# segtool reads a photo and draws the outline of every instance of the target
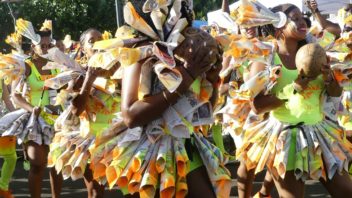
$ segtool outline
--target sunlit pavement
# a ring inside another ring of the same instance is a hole
[[[29,197],[27,177],[28,172],[23,169],[23,160],[20,158],[17,163],[17,166],[15,172],[14,177],[10,185],[13,193],[16,198],[20,198]],[[83,179],[74,181],[70,180],[65,180],[63,184],[62,195],[61,197],[66,198],[83,198],[87,197],[87,193],[85,187]],[[311,181],[307,181],[306,184],[305,197],[320,197],[318,198],[326,197],[330,197],[327,192],[319,182]],[[51,197],[50,184],[48,170],[47,168],[45,175],[43,186],[42,197],[45,198]],[[105,193],[105,197],[109,197],[118,198],[123,197],[119,191],[116,188],[112,190],[107,189]],[[264,173],[260,173],[256,178],[254,185],[254,192],[258,191],[260,187],[264,177]],[[234,180],[231,195],[231,197],[237,197],[237,193],[236,180]],[[238,166],[238,164],[232,164],[228,167],[232,173],[235,173]],[[278,197],[276,190],[273,190],[272,195],[274,197]],[[2,158],[0,161],[0,166],[2,163]]]

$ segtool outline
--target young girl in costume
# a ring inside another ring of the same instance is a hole
[[[32,41],[33,56],[29,59],[25,60],[25,71],[24,75],[19,77],[18,81],[12,83],[12,91],[11,96],[14,103],[19,109],[4,116],[0,121],[0,125],[6,134],[16,136],[19,144],[23,144],[26,159],[29,161],[30,166],[28,180],[31,197],[40,197],[41,191],[41,187],[44,172],[47,162],[48,146],[51,142],[54,133],[50,124],[55,119],[52,114],[55,110],[49,100],[49,92],[44,87],[44,80],[55,75],[56,71],[46,71],[41,69],[48,61],[40,56],[46,54],[51,45],[50,31],[41,31],[36,34],[30,22],[20,19],[16,21],[17,32],[27,37]]]
[[[0,197],[9,198],[14,198],[9,189],[9,183],[14,172],[17,160],[16,147],[16,136],[1,136],[4,131],[0,131],[0,156],[3,158],[4,162],[1,169],[0,182]],[[9,85],[4,82],[10,79],[8,77],[7,80],[1,80],[1,103],[0,105],[1,117],[9,112],[14,111],[15,109],[10,97],[11,92],[9,88]],[[21,51],[21,37],[17,34],[13,33],[6,39],[6,43],[7,43],[14,47],[17,51]],[[1,55],[0,56],[0,61],[1,69],[9,66],[14,63],[8,60],[8,59]],[[6,72],[2,71],[3,76]],[[16,60],[15,58],[11,60]],[[14,71],[10,71],[14,73]],[[10,81],[6,82],[9,83]]]
[[[234,97],[233,92],[238,92],[242,84],[248,80],[250,65],[253,61],[248,59],[246,55],[244,55],[240,58],[231,56],[231,53],[225,52],[226,56],[224,57],[222,70],[219,75],[222,79],[220,87],[220,94],[226,96],[223,100],[222,108],[216,112],[216,115],[221,115],[219,123],[221,123],[222,133],[225,134],[230,134],[232,138],[236,148],[240,148],[242,145],[244,133],[243,126],[251,110],[250,106],[248,102],[239,100]],[[252,193],[252,183],[254,178],[246,169],[243,161],[240,161],[240,166],[237,170],[237,175],[238,197],[250,197]],[[236,41],[239,43],[243,42],[245,47],[245,42],[257,42],[264,39],[260,26],[245,27],[238,25],[238,33],[232,36],[241,37],[243,39]],[[271,189],[275,186],[269,172],[266,174],[261,190],[255,196],[261,196],[263,195],[270,196]],[[227,0],[223,0],[223,10],[227,10],[230,15],[229,5]],[[229,150],[228,145],[225,145],[225,150]],[[258,57],[262,57],[261,55],[257,55]]]
[[[250,105],[242,106],[239,102],[238,106],[233,106],[234,104],[233,100],[229,94],[230,89],[238,89],[248,78],[250,61],[245,61],[239,66],[229,72],[229,68],[234,67],[235,61],[231,56],[224,57],[222,72],[229,74],[223,80],[220,89],[221,94],[227,94],[226,103],[223,108],[216,114],[222,114],[222,127],[223,133],[227,134],[231,134],[236,148],[240,148],[242,144],[244,131],[243,130],[243,126],[251,110]],[[253,178],[247,171],[242,161],[241,160],[241,164],[237,171],[237,175],[238,193],[239,197],[250,197],[252,192],[252,185],[247,183],[253,183],[252,178]],[[260,31],[259,27],[244,28],[240,27],[241,35],[247,39],[259,38],[258,31]],[[274,184],[269,173],[265,178],[264,183],[260,192],[265,195],[270,195],[270,192]],[[231,149],[225,147],[225,150]],[[236,109],[240,109],[240,111],[236,111]]]
[[[16,164],[17,159],[16,148],[16,136],[13,136],[9,135],[7,136],[0,136],[0,157],[3,158],[4,162],[1,169],[0,180],[0,197],[9,198],[13,198],[13,197],[9,189],[9,183],[14,172]],[[1,99],[2,97],[1,106],[1,112],[14,111],[13,106],[10,100],[9,94],[10,94],[7,86],[3,81],[1,82],[2,86],[2,94]],[[10,104],[11,105],[6,105],[6,104]],[[2,130],[0,134],[1,135]]]
[[[80,64],[86,67],[87,71],[85,75],[83,84],[79,80],[75,82],[73,87],[67,91],[79,92],[72,101],[72,103],[61,116],[57,119],[55,128],[59,131],[55,136],[50,148],[49,162],[49,166],[54,167],[58,173],[66,179],[70,177],[74,180],[83,177],[88,191],[88,197],[103,197],[104,191],[104,185],[98,183],[99,177],[95,178],[92,172],[91,158],[89,147],[94,146],[94,143],[101,133],[110,126],[115,113],[119,111],[119,97],[116,93],[118,89],[115,87],[119,85],[109,79],[119,66],[117,64],[109,70],[94,69],[93,67],[88,66],[88,62],[96,52],[93,49],[93,44],[102,39],[101,33],[95,29],[91,28],[82,33],[80,40],[81,48],[84,58],[82,57]],[[58,197],[61,191],[61,186],[55,186],[55,196]],[[68,123],[74,120],[80,120],[75,123]],[[70,114],[71,118],[65,117]]]
[[[280,196],[285,197],[303,197],[304,189],[304,181],[309,178],[319,179],[333,196],[340,197],[351,193],[351,182],[346,171],[346,165],[351,159],[351,144],[342,140],[342,130],[334,119],[329,117],[321,110],[324,105],[321,99],[325,94],[334,97],[340,97],[341,89],[337,83],[331,78],[330,73],[325,71],[322,75],[314,79],[309,76],[301,75],[297,70],[295,62],[296,54],[306,34],[306,24],[300,11],[297,7],[291,4],[284,4],[274,8],[274,11],[283,11],[288,17],[288,22],[284,27],[273,31],[278,39],[278,51],[274,59],[274,65],[282,65],[281,75],[276,84],[268,95],[261,94],[254,98],[251,108],[258,114],[269,112],[269,116],[266,120],[257,122],[248,118],[246,126],[246,131],[243,145],[240,149],[239,157],[245,161],[247,169],[254,172],[260,172],[266,165],[272,174]],[[293,90],[293,81],[300,77],[306,80],[308,86],[300,94]],[[267,68],[264,64],[255,61],[251,66],[250,76],[254,76]],[[323,77],[330,80],[324,83]]]

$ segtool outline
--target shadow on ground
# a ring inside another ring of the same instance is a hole
[[[14,195],[17,198],[27,198],[29,197],[27,177],[28,172],[23,169],[23,160],[20,158],[17,163],[17,164],[13,179],[10,185]],[[66,198],[83,198],[87,197],[87,192],[85,188],[84,182],[82,179],[75,181],[70,180],[65,180],[63,184],[62,195],[61,197]],[[311,181],[307,181],[306,184],[305,197],[309,197],[313,198],[318,197],[320,198],[325,197],[330,197],[327,192],[319,182]],[[51,197],[50,185],[48,169],[47,168],[45,175],[43,185],[42,197],[45,198]],[[115,188],[111,190],[107,189],[105,193],[105,197],[122,198],[122,194]],[[260,189],[265,173],[261,172],[256,178],[254,184],[254,192],[256,192]],[[228,167],[232,174],[236,173],[239,164],[232,164],[228,166]],[[231,193],[231,197],[237,197],[237,189],[236,180],[234,180],[234,185]],[[272,196],[275,198],[279,197],[276,190],[272,190]],[[0,158],[0,165],[1,167],[3,162]],[[235,174],[232,178],[236,178]]]

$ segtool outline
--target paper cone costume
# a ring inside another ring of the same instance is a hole
[[[100,138],[90,148],[91,162],[94,178],[101,182],[107,181],[110,187],[117,185],[122,188],[127,188],[130,194],[139,193],[141,197],[152,197],[158,193],[163,197],[184,197],[187,193],[186,177],[190,169],[191,163],[184,145],[185,139],[195,139],[192,135],[194,126],[201,126],[213,123],[211,113],[212,109],[209,100],[212,94],[212,85],[203,78],[198,78],[192,90],[180,98],[179,102],[165,111],[161,117],[142,128],[124,129],[116,136],[110,139]],[[146,1],[143,7],[143,11],[150,15],[150,21],[146,22],[144,18],[140,16],[131,2],[126,3],[124,14],[127,24],[140,33],[132,33],[131,37],[118,38],[96,43],[94,47],[102,51],[91,62],[90,66],[98,65],[105,65],[108,69],[110,65],[104,64],[104,59],[117,60],[123,66],[133,67],[135,63],[141,60],[146,60],[142,67],[140,95],[157,93],[161,90],[156,87],[164,87],[172,92],[176,90],[182,80],[181,76],[174,68],[176,64],[176,57],[182,61],[189,61],[186,53],[176,49],[183,42],[190,44],[193,39],[199,39],[195,43],[205,40],[207,47],[218,49],[208,35],[191,28],[186,28],[189,24],[185,18],[181,18],[181,6],[186,2],[190,9],[192,5],[189,1],[174,0],[176,1]],[[207,149],[214,153],[211,158],[207,157],[199,159],[205,164],[213,164],[208,171],[211,176],[215,191],[219,193],[219,197],[226,197],[229,192],[230,175],[223,167],[217,168],[216,164],[224,165],[226,159],[219,150],[204,138],[199,140],[208,146],[195,145],[201,153]],[[127,39],[134,42],[141,43],[147,39],[154,43],[132,48]],[[156,81],[150,81],[153,74],[157,75]],[[164,15],[164,11],[170,9],[170,15]],[[196,43],[193,47],[196,52],[199,47]],[[216,64],[216,57],[209,56],[214,59],[213,64]],[[204,137],[198,133],[197,137]]]
[[[276,28],[280,28],[282,27],[286,24],[287,20],[287,19],[286,15],[282,12],[274,13],[272,12],[262,4],[255,0],[240,0],[241,3],[238,9],[233,12],[232,15],[240,26],[247,27],[262,26],[260,25],[273,24]]]
[[[28,21],[24,20],[20,18],[21,19],[16,20],[16,31],[20,34],[24,36],[32,41],[32,43],[36,44],[36,45],[40,43],[40,39],[41,40],[39,35],[35,33],[32,23]]]

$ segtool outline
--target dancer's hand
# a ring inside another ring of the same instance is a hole
[[[87,102],[88,102],[88,96],[79,94],[78,96],[77,94],[77,97],[73,99],[71,103],[72,103],[73,107],[72,109],[72,113],[76,115],[77,116],[78,116],[85,110]]]
[[[36,117],[40,117],[39,116],[41,112],[41,107],[36,106],[34,107],[33,107],[32,111]]]
[[[308,8],[313,12],[311,13],[315,13],[319,11],[318,9],[318,5],[316,1],[317,0],[307,0],[305,3]]]
[[[329,64],[325,64],[327,65],[323,65],[321,69],[323,77],[324,82],[326,85],[332,83],[334,80],[333,71],[331,69]]]

